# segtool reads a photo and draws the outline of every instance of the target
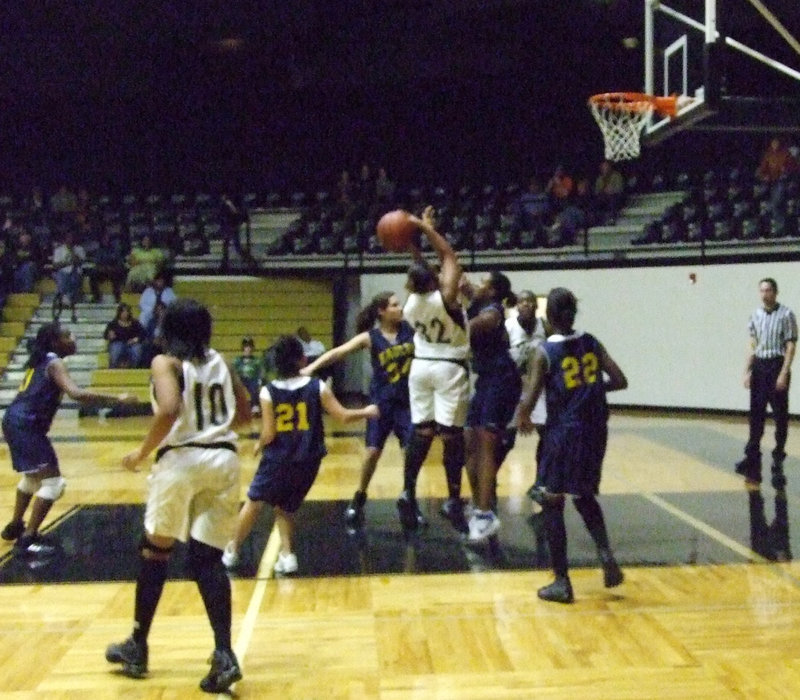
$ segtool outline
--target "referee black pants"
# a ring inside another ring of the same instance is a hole
[[[775,448],[772,453],[775,460],[779,462],[783,461],[788,430],[788,385],[785,391],[777,391],[775,387],[778,376],[783,365],[783,356],[775,358],[754,360],[751,377],[750,391],[749,437],[745,452],[746,456],[754,464],[760,464],[760,444],[765,425],[767,406],[771,407],[775,425]]]

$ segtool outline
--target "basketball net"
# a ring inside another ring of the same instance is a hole
[[[595,120],[599,126],[603,135],[605,148],[605,159],[612,161],[628,160],[638,158],[640,154],[640,133],[655,110],[667,116],[674,116],[676,111],[676,97],[659,97],[636,93],[606,93],[592,96],[589,100],[589,106]]]

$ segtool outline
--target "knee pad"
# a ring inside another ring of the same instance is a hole
[[[57,500],[63,495],[67,481],[61,476],[43,478],[35,495],[39,498],[53,502]]]
[[[17,486],[17,489],[22,493],[29,495],[33,495],[38,489],[40,484],[40,480],[24,473]]]
[[[142,534],[138,544],[138,549],[140,554],[148,558],[146,552],[152,555],[158,555],[154,558],[168,558],[171,554],[173,550],[173,546],[165,547],[160,547],[150,542],[145,534]]]

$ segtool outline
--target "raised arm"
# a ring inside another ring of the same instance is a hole
[[[450,244],[442,235],[437,232],[433,224],[434,210],[433,206],[427,206],[421,218],[411,216],[413,220],[427,238],[440,260],[440,272],[439,276],[441,293],[446,305],[456,305],[458,301],[459,285],[462,274],[462,269],[457,256]]]
[[[368,349],[371,345],[369,332],[362,332],[352,338],[344,343],[325,352],[319,357],[308,365],[300,370],[300,374],[306,376],[310,376],[322,369],[341,360],[351,353],[361,349]]]

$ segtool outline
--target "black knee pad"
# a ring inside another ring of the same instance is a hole
[[[161,547],[157,546],[148,540],[145,534],[143,534],[140,539],[138,545],[138,550],[141,556],[147,557],[146,552],[150,552],[152,554],[163,555],[157,558],[169,557],[173,550],[174,546],[172,545],[168,547]]]

